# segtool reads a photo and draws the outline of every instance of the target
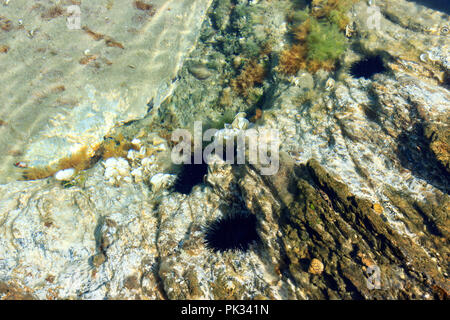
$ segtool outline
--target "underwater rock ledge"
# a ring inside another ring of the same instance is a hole
[[[14,181],[0,186],[0,299],[387,299],[448,299],[449,247],[449,121],[450,97],[448,82],[450,67],[448,35],[445,31],[448,15],[402,0],[379,2],[382,31],[367,28],[367,1],[354,1],[345,32],[349,45],[330,70],[299,70],[296,74],[286,75],[277,69],[280,56],[289,45],[292,5],[303,1],[280,0],[276,1],[215,0],[205,15],[198,40],[179,67],[175,86],[166,99],[141,119],[115,127],[106,139],[106,157],[97,156],[88,169],[78,171],[62,182],[52,177],[34,181]],[[203,121],[206,127],[233,128],[233,123],[264,129],[277,129],[281,143],[279,172],[272,176],[262,176],[258,165],[229,165],[219,160],[195,172],[195,181],[172,166],[170,159],[170,133],[177,128],[191,129],[195,120]],[[209,244],[211,228],[228,217],[246,217],[251,237],[239,247],[240,235],[228,235],[235,250]],[[373,74],[352,73],[352,66],[359,61],[370,61],[375,56],[378,66]],[[107,32],[92,28],[95,37]],[[328,0],[314,0],[314,5],[324,4]],[[107,50],[123,51],[117,44]],[[139,12],[135,23],[141,21],[143,12]],[[205,5],[209,1],[186,1]],[[104,39],[93,42],[106,45]]]
[[[446,280],[446,263],[449,252],[445,240],[448,236],[448,227],[439,225],[430,208],[423,204],[412,205],[392,195],[394,203],[408,214],[409,227],[420,232],[419,239],[414,240],[399,233],[390,226],[375,204],[352,195],[346,186],[337,180],[313,160],[304,165],[296,165],[291,161],[283,160],[279,176],[260,176],[255,167],[225,165],[210,169],[204,186],[197,186],[188,196],[177,193],[167,194],[156,202],[146,189],[128,184],[118,188],[103,182],[101,166],[94,167],[84,189],[62,187],[57,183],[52,184],[21,182],[2,187],[2,224],[0,286],[1,298],[28,297],[43,299],[105,298],[148,299],[254,299],[258,298],[281,299],[428,299],[440,297],[449,290]],[[257,218],[259,240],[246,251],[215,252],[206,245],[204,226],[218,217],[240,211],[243,206]],[[374,270],[379,271],[381,290],[370,290],[366,282]],[[317,274],[309,270],[312,260],[319,261],[322,267]],[[422,227],[435,224],[436,229]]]

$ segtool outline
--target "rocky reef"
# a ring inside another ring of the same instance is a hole
[[[448,15],[405,0],[370,2],[362,1],[220,0],[185,2],[198,3],[203,21],[194,46],[177,70],[173,88],[167,92],[167,97],[147,108],[145,100],[131,104],[146,109],[124,125],[119,120],[105,132],[98,132],[99,147],[89,155],[83,168],[63,168],[52,176],[37,180],[14,181],[0,186],[0,299],[449,299],[449,188],[450,116]],[[241,128],[276,129],[280,140],[279,171],[273,175],[263,175],[258,163],[232,164],[218,158],[202,168],[187,168],[171,164],[172,132],[179,127],[192,131],[194,121],[202,121],[204,128],[220,128],[218,136],[228,136]],[[330,57],[325,37],[316,41],[320,27],[337,34],[345,43],[332,57],[333,63],[314,63],[311,52],[314,48],[314,57]],[[223,223],[240,223],[235,240],[245,239],[242,245],[232,243],[230,251],[217,233]],[[296,61],[294,72],[285,72],[286,52]],[[318,24],[312,32],[304,24],[308,19]],[[87,106],[104,98],[90,96]],[[120,99],[128,100],[128,92],[120,92]],[[46,158],[57,157],[46,149]]]

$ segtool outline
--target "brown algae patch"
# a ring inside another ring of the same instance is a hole
[[[152,4],[148,4],[142,1],[134,1],[134,5],[136,9],[144,11],[147,11],[149,15],[153,16],[156,12],[156,11],[154,7]]]
[[[41,16],[42,19],[48,20],[56,18],[61,16],[64,15],[64,9],[60,6],[59,5],[55,5],[47,10],[47,11],[42,13]]]
[[[135,148],[133,144],[123,137],[121,133],[114,137],[107,137],[104,143],[100,147],[98,152],[104,160],[105,159],[116,157],[121,157],[126,158],[128,151]]]
[[[24,168],[23,177],[26,180],[35,180],[47,178],[56,174],[58,171],[73,168],[76,173],[90,168],[100,159],[106,159],[114,157],[119,157],[126,158],[127,154],[130,149],[135,149],[135,146],[126,139],[122,134],[119,134],[115,137],[106,137],[104,141],[97,148],[92,148],[94,152],[89,152],[87,146],[81,147],[78,151],[67,157],[60,159],[55,165],[51,165],[44,167],[30,167]]]
[[[247,98],[249,95],[249,89],[253,88],[257,84],[262,84],[264,80],[266,73],[265,67],[261,64],[258,64],[255,60],[251,60],[245,67],[239,76],[235,79],[231,79],[231,85],[234,90],[242,96]]]
[[[9,51],[10,47],[6,45],[0,45],[0,53],[7,53]]]
[[[83,146],[80,150],[72,154],[71,156],[63,158],[55,165],[51,165],[44,167],[31,167],[25,168],[23,175],[25,180],[34,180],[43,179],[54,175],[58,171],[66,169],[73,168],[77,171],[80,171],[86,169],[91,166],[91,157],[88,152],[86,146]]]
[[[355,1],[351,0],[337,1],[339,0],[313,0],[311,9],[299,10],[294,12],[287,18],[294,23],[290,31],[294,40],[292,45],[283,51],[280,56],[280,62],[278,68],[280,72],[290,75],[295,75],[300,69],[306,69],[310,72],[314,73],[320,69],[330,71],[334,69],[337,60],[346,48],[346,38],[343,32],[348,24],[349,20],[346,13]]]

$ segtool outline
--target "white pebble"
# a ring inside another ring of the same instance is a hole
[[[71,168],[67,169],[58,171],[55,175],[55,179],[61,181],[65,181],[69,180],[73,177],[75,173],[75,169]]]
[[[132,144],[135,146],[139,148],[142,146],[142,141],[140,139],[136,138],[135,138],[131,141],[131,145]]]
[[[129,164],[127,160],[123,158],[109,158],[104,162],[105,168],[105,177],[108,181],[108,182],[112,184],[116,184],[120,182],[120,181],[131,182],[130,172],[130,168]]]
[[[158,173],[153,176],[150,180],[150,182],[152,186],[152,190],[156,191],[169,185],[174,181],[175,181],[176,177],[175,175],[169,174]]]
[[[136,183],[137,182],[141,182],[143,179],[143,171],[141,167],[140,167],[138,168],[137,168],[131,171],[131,174],[134,178]]]

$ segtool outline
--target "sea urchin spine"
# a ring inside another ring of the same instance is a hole
[[[247,252],[251,244],[257,242],[259,238],[257,231],[257,220],[255,215],[245,211],[240,212],[226,215],[212,222],[207,228],[205,238],[205,242],[207,247],[212,250],[221,252],[229,250]]]

